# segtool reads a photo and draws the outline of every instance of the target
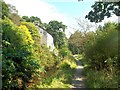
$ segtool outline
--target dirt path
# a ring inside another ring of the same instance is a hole
[[[80,61],[78,60],[77,59],[77,63],[78,67],[77,65],[76,71],[74,75],[74,78],[72,80],[72,87],[70,88],[85,88],[85,84],[84,83],[86,78],[82,75],[82,73],[83,67]]]

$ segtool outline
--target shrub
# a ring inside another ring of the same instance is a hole
[[[86,76],[89,79],[86,82],[88,88],[118,88],[119,86],[119,71],[118,66],[119,68],[118,49],[119,46],[118,41],[118,28],[119,24],[112,23],[108,23],[103,26],[104,27],[99,27],[95,34],[95,39],[90,40],[90,42],[86,44],[85,59],[83,61],[86,68],[85,70]]]
[[[39,32],[38,27],[33,24],[34,23],[28,22],[21,22],[21,25],[25,25],[28,29],[31,34],[32,37],[35,42],[35,44],[40,45],[41,39]]]
[[[107,66],[108,62],[110,66],[110,62],[113,64],[113,63],[115,64],[117,63],[117,59],[114,59],[118,57],[118,31],[116,30],[117,28],[116,23],[115,25],[111,23],[107,23],[109,24],[105,26],[107,27],[102,28],[105,30],[99,31],[99,33],[100,34],[96,35],[96,39],[94,41],[90,41],[94,43],[90,44],[87,44],[87,46],[85,54],[86,58],[88,58],[89,61],[88,61],[91,65],[91,66],[96,68],[98,69],[102,69],[107,67],[108,65]],[[110,60],[111,60],[113,61],[111,62]],[[110,59],[108,58],[112,58]]]
[[[3,86],[2,84],[3,89],[11,89],[24,88],[26,87],[26,83],[31,79],[33,74],[37,73],[37,71],[36,70],[40,68],[38,59],[35,57],[34,56],[34,48],[33,43],[34,45],[34,40],[33,40],[31,35],[26,26],[22,25],[19,27],[14,24],[7,18],[4,18],[6,19],[0,21],[0,22],[2,25],[2,30],[3,34],[2,37],[2,41],[3,53],[2,51],[3,57],[3,64],[2,68],[3,80]],[[18,82],[21,81],[21,83]]]
[[[62,48],[61,50],[60,48],[59,54],[60,52],[60,56],[61,54],[63,58],[64,57],[70,55],[71,55],[71,51],[67,48]]]

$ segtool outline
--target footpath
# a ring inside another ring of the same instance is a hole
[[[84,68],[83,65],[82,65],[80,60],[77,60],[77,66],[75,74],[74,73],[74,78],[72,80],[72,84],[71,88],[87,88],[85,86],[85,82],[86,78],[82,75],[82,72]]]

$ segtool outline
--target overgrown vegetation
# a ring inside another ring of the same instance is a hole
[[[2,55],[3,53],[2,57],[3,61],[2,60],[2,65],[3,83],[3,88],[15,88],[19,87],[19,83],[26,85],[26,84],[30,78],[31,80],[32,74],[36,74],[36,70],[40,67],[39,64],[38,58],[36,57],[35,56],[35,52],[33,44],[34,44],[34,40],[33,40],[31,35],[27,27],[23,25],[19,26],[19,27],[14,24],[7,18],[3,19],[5,20],[1,20],[2,28],[2,52],[3,50]],[[20,83],[19,80],[22,80]],[[24,87],[26,87],[25,85]]]
[[[46,31],[50,34],[51,34],[54,39],[54,43],[56,48],[59,49],[63,48],[68,46],[68,42],[65,34],[65,29],[68,27],[65,25],[61,22],[60,22],[53,20],[54,21],[50,21],[47,25],[45,22],[44,26]]]
[[[66,26],[62,24],[62,22],[55,21],[51,21],[50,23],[45,25],[41,22],[40,18],[32,16],[30,18],[26,16],[20,17],[17,13],[17,11],[15,7],[11,5],[8,5],[3,1],[0,2],[1,3],[3,4],[2,16],[3,15],[0,20],[0,25],[2,25],[2,29],[0,32],[2,32],[2,81],[3,79],[2,88],[3,90],[8,89],[21,89],[26,90],[24,89],[39,88],[51,88],[55,87],[58,88],[65,87],[69,87],[70,85],[71,79],[73,75],[76,64],[74,59],[72,56],[71,52],[68,48],[68,44],[67,39],[64,32],[66,27]],[[38,28],[44,28],[45,26],[45,30],[48,31],[49,27],[50,27],[49,33],[54,36],[54,42],[56,46],[55,50],[52,53],[46,45],[41,45],[41,37]],[[40,25],[36,26],[36,21]],[[59,26],[59,28],[55,27]],[[62,29],[63,31],[59,30]],[[14,15],[15,17],[12,16]]]
[[[103,26],[99,26],[95,32],[86,31],[89,29],[89,25],[84,28],[84,25],[79,25],[82,26],[84,30],[85,28],[85,32],[76,31],[75,33],[70,36],[69,41],[65,35],[65,29],[68,27],[61,22],[53,20],[48,23],[43,24],[39,17],[33,16],[29,17],[24,15],[22,18],[18,15],[18,12],[15,7],[11,5],[7,5],[4,1],[0,1],[0,4],[2,4],[2,10],[0,13],[1,17],[0,18],[0,24],[2,28],[0,31],[0,35],[2,39],[0,46],[0,50],[2,46],[2,51],[0,57],[2,59],[2,63],[0,62],[0,67],[2,65],[2,71],[0,74],[0,76],[2,72],[2,88],[4,90],[8,89],[9,90],[21,89],[25,90],[27,89],[52,88],[71,88],[71,82],[76,66],[75,58],[83,57],[82,61],[85,68],[84,70],[84,74],[87,78],[86,83],[86,87],[91,88],[120,88],[120,52],[118,49],[120,46],[119,41],[118,34],[120,34],[119,27],[120,29],[120,24],[111,22],[107,23]],[[114,3],[110,2],[111,3],[95,3],[92,8],[99,11],[98,12],[101,16],[97,20],[95,15],[95,17],[91,17],[95,12],[91,11],[87,17],[92,22],[98,22],[104,19],[104,16],[109,16],[111,14],[107,11],[106,15],[101,15],[105,12],[101,11],[101,6],[111,5],[111,7],[103,7],[114,11],[114,15],[115,13],[118,17],[118,8],[113,10],[114,6],[118,6],[118,3]],[[38,28],[42,28],[52,35],[54,42],[56,48],[52,51],[50,51],[47,45],[41,45],[41,36]],[[77,57],[73,57],[73,54],[82,54]],[[96,6],[99,5],[100,7]]]
[[[39,85],[36,85],[35,88],[70,88],[71,86],[72,77],[73,77],[76,66],[77,66],[75,60],[72,56],[68,57],[64,57],[60,63],[50,71],[46,72],[47,73],[44,79],[40,82],[39,81]]]
[[[95,39],[90,40],[88,44],[87,42],[85,53],[85,58],[86,59],[82,60],[86,68],[85,70],[85,74],[88,79],[86,82],[87,86],[91,88],[118,88],[120,84],[119,81],[120,76],[119,75],[119,69],[120,67],[118,61],[119,60],[118,57],[118,26],[119,24],[108,22],[110,23],[106,23],[103,27],[99,27],[95,34]]]

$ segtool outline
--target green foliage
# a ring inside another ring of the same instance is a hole
[[[69,49],[71,50],[72,54],[79,54],[80,52],[80,51],[77,46],[71,43],[69,43]]]
[[[119,37],[120,33],[120,29],[119,31],[120,25],[120,24],[119,22],[118,29],[118,50],[119,48],[118,53],[118,58],[120,58],[120,48],[119,50],[120,46],[120,35]],[[120,60],[118,60],[118,65],[120,70]],[[120,74],[119,73],[119,75],[120,75]]]
[[[95,70],[92,68],[90,66],[88,62],[88,58],[87,60],[84,56],[82,59],[83,60],[81,60],[84,65],[84,69],[83,73],[84,75],[87,79],[85,83],[88,89],[89,88],[118,88],[119,86],[119,79],[120,81],[119,77],[120,78],[118,69],[115,67],[112,68],[112,72],[105,68],[101,70]]]
[[[85,74],[88,79],[86,82],[86,84],[88,87],[89,88],[118,88],[120,83],[119,80],[120,76],[119,75],[119,62],[118,55],[119,57],[118,48],[119,44],[118,43],[118,30],[119,24],[115,23],[109,23],[111,22],[107,23],[102,27],[99,27],[96,32],[94,36],[94,38],[90,39],[88,43],[86,45],[85,53],[85,57],[82,61],[85,67]]]
[[[22,18],[27,22],[32,22],[40,25],[42,23],[40,18],[32,16],[30,18],[27,16],[23,16]]]
[[[3,50],[3,70],[2,68],[3,76],[3,88],[6,89],[24,88],[33,87],[34,83],[40,82],[41,79],[44,74],[52,69],[60,60],[59,56],[57,56],[53,53],[50,52],[48,48],[44,45],[40,46],[40,42],[41,40],[40,35],[38,29],[33,23],[27,22],[22,22],[20,26],[19,27],[14,24],[7,18],[4,19],[6,20],[1,20],[1,22],[3,30],[3,34],[2,38],[3,38],[2,42]],[[32,84],[28,85],[31,80],[32,82]],[[37,77],[37,81],[35,81],[36,79]]]
[[[72,52],[74,54],[79,54],[84,52],[85,50],[85,44],[87,44],[90,40],[94,39],[94,32],[88,32],[85,34],[79,31],[76,31],[75,33],[71,35],[68,41],[69,43],[69,48]]]
[[[59,55],[63,55],[61,56],[63,57],[71,55],[71,51],[67,48],[62,48],[63,49],[60,49],[59,53],[61,54]]]
[[[96,35],[96,39],[91,41],[93,43],[88,43],[87,45],[85,54],[91,64],[91,66],[96,67],[98,69],[102,69],[107,67],[109,67],[105,65],[109,62],[109,59],[112,59],[114,62],[115,65],[117,63],[118,53],[118,35],[117,26],[116,24],[108,23],[107,23],[99,33],[100,34]]]
[[[70,88],[71,87],[70,83],[71,85],[72,77],[73,77],[76,66],[77,66],[75,60],[72,56],[68,56],[70,57],[65,57],[56,67],[55,66],[53,70],[52,68],[52,70],[47,72],[47,76],[48,77],[44,78],[43,79],[40,83],[40,85],[36,85],[36,87],[35,85],[36,89],[45,88]]]
[[[21,22],[22,25],[26,25],[26,26],[29,30],[33,39],[35,42],[34,47],[35,45],[36,56],[34,57],[38,57],[36,58],[40,59],[40,63],[42,66],[42,68],[43,66],[45,70],[49,70],[50,68],[54,66],[57,60],[55,58],[57,57],[54,57],[54,56],[49,50],[46,45],[44,45],[40,46],[41,39],[38,28],[32,23],[30,22]]]
[[[41,53],[40,51],[39,56],[41,61],[41,65],[45,68],[46,71],[50,70],[54,65],[55,67],[55,65],[58,60],[56,56],[51,52],[49,50],[47,47],[48,46],[43,45],[42,48]]]
[[[45,80],[45,85],[47,79],[47,83],[51,84],[50,88],[54,86],[59,87],[69,87],[70,85],[65,83],[70,83],[70,80],[73,74],[73,68],[77,67],[76,66],[76,64],[72,59],[74,58],[68,57],[72,54],[71,53],[67,48],[68,42],[67,44],[67,39],[65,35],[65,30],[66,26],[61,23],[63,22],[53,21],[49,22],[48,26],[46,26],[46,30],[50,29],[50,33],[54,36],[54,41],[56,45],[60,49],[60,54],[65,57],[64,58],[59,56],[59,50],[53,51],[55,52],[50,52],[46,45],[41,45],[41,37],[39,33],[39,29],[33,24],[36,24],[41,27],[42,24],[40,18],[32,16],[30,18],[26,16],[21,17],[23,18],[22,20],[18,13],[18,12],[14,6],[5,4],[4,2],[0,2],[4,5],[3,9],[4,13],[2,17],[2,19],[0,19],[0,25],[2,25],[2,29],[0,32],[2,32],[2,61],[2,70],[3,90],[8,89],[23,89],[23,90],[31,88],[39,83],[41,83],[40,87],[43,85],[42,80]],[[55,69],[53,68],[59,69],[58,71],[54,73],[49,74],[52,70],[52,68]],[[67,61],[65,65],[60,64],[62,60],[63,58],[64,60],[62,61]],[[50,74],[50,78],[49,80],[48,76],[46,80],[46,75],[47,75]],[[23,22],[23,19],[26,21],[27,22]],[[56,76],[52,76],[52,75],[52,74]],[[45,86],[48,87],[48,86],[49,85]]]
[[[37,60],[35,56],[34,58],[34,48],[33,46],[34,42],[31,35],[26,26],[22,25],[19,27],[14,24],[7,18],[4,18],[6,19],[0,21],[0,22],[2,25],[2,33],[3,31],[2,39],[3,55],[3,59],[2,63],[3,63],[2,69],[3,79],[3,89],[11,89],[24,88],[26,87],[26,83],[31,79],[32,75],[36,73],[37,75],[37,71],[36,70],[40,68],[38,58]],[[20,80],[21,82],[18,81]]]
[[[29,22],[21,22],[21,25],[25,25],[28,29],[32,36],[33,40],[34,40],[36,45],[40,45],[40,42],[41,40],[39,32],[38,27],[36,27],[33,23]]]
[[[45,27],[47,32],[52,35],[52,36],[54,39],[54,43],[56,47],[56,48],[61,49],[59,48],[66,47],[68,45],[67,40],[67,39],[64,32],[65,32],[65,30],[66,26],[62,24],[62,22],[55,21],[51,21],[47,24],[44,24]]]
[[[86,85],[90,88],[118,88],[119,87],[118,82],[118,80],[120,77],[117,76],[117,74],[112,74],[109,72],[105,70],[100,71],[88,70],[90,69],[86,70],[86,77],[89,78],[86,82]]]
[[[3,1],[0,0],[0,4],[2,7],[3,8],[0,7],[0,16],[3,16],[1,17],[0,18],[4,19],[2,18],[7,17],[9,16],[9,9],[7,4],[2,0]]]
[[[9,16],[9,17],[13,23],[19,26],[22,20],[22,18],[18,15],[15,13],[11,13]]]
[[[115,1],[117,2],[111,2],[107,1],[109,2],[105,1],[107,2],[95,2],[95,4],[91,6],[93,9],[94,10],[91,10],[85,18],[87,18],[91,21],[89,22],[96,22],[97,23],[102,21],[103,19],[104,21],[105,16],[108,18],[112,16],[112,14],[115,14],[116,16],[120,16],[120,11],[119,6],[120,2],[118,1],[119,2]]]
[[[73,54],[77,54],[82,53],[84,49],[85,39],[83,35],[84,34],[79,31],[76,31],[75,33],[70,36],[69,41],[69,48],[72,52]]]
[[[38,59],[40,62],[41,58],[40,60],[40,55],[43,56],[40,54],[42,51],[42,49],[40,45],[41,39],[41,37],[39,33],[38,29],[33,23],[29,22],[21,22],[21,25],[23,25],[27,27],[31,35],[33,40],[34,40],[34,44],[33,45],[35,53],[34,51],[34,57]]]

